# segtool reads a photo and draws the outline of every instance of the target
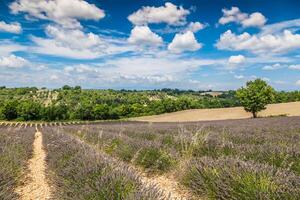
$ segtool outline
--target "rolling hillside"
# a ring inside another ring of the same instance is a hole
[[[206,109],[195,109],[176,112],[150,116],[134,118],[132,120],[138,121],[161,122],[178,122],[201,121],[217,120],[236,119],[240,119],[249,118],[253,115],[244,111],[243,107],[235,107],[233,108],[228,108]],[[267,106],[267,109],[259,113],[259,117],[272,116],[284,115],[291,116],[300,116],[300,102],[292,102],[290,103],[271,104]]]

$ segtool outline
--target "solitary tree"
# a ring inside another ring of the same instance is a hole
[[[241,104],[247,112],[251,112],[252,113],[254,118],[256,118],[259,111],[266,109],[266,105],[273,102],[275,94],[275,90],[264,81],[260,79],[255,79],[257,80],[247,82],[245,88],[243,87],[237,90],[236,95],[239,100]]]

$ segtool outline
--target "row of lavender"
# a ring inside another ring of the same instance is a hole
[[[32,128],[28,128],[24,129],[9,127],[0,127],[0,199],[4,199],[6,200],[13,199],[17,199],[19,196],[16,191],[16,188],[22,184],[23,184],[24,177],[28,171],[27,164],[28,160],[32,157],[32,142],[33,144],[35,130]]]
[[[177,181],[189,189],[198,197],[208,197],[212,199],[300,199],[300,117],[279,117],[275,118],[240,120],[233,120],[214,122],[190,123],[151,123],[119,122],[94,125],[61,127],[62,132],[72,134],[93,145],[101,151],[143,169],[149,174],[176,174]]]
[[[45,127],[42,129],[43,135],[43,144],[47,153],[46,161],[48,170],[47,177],[54,189],[52,199],[114,199],[118,200],[125,199],[150,199],[162,199],[160,200],[169,199],[168,194],[164,191],[160,190],[156,185],[145,183],[137,172],[127,165],[120,163],[116,160],[100,152],[95,151],[91,146],[77,139],[73,136],[67,134],[58,127]],[[71,128],[76,128],[75,126]]]

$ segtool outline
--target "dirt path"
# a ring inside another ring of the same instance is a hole
[[[21,186],[21,187],[17,189],[17,193],[20,195],[22,200],[43,200],[50,199],[51,194],[49,185],[48,184],[46,180],[45,172],[46,170],[46,165],[45,160],[46,154],[43,148],[42,139],[42,133],[37,129],[36,128],[35,139],[33,145],[33,156],[29,161],[29,173],[26,177],[25,184]]]
[[[166,192],[166,196],[168,196],[169,194],[170,199],[175,200],[185,200],[192,199],[191,194],[190,192],[180,187],[179,183],[177,182],[173,176],[169,177],[163,175],[159,175],[152,177],[148,177],[146,174],[142,173],[141,174],[141,179],[143,183],[148,184],[154,184]]]

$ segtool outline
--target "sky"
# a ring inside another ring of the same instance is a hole
[[[0,84],[9,87],[22,87],[31,86],[56,88],[66,84],[71,85],[80,85],[84,88],[110,89],[149,89],[172,88],[200,90],[223,90],[236,89],[244,85],[247,81],[260,78],[266,81],[276,89],[289,91],[300,89],[300,0],[168,0],[120,0],[116,1],[106,0],[0,0]]]

